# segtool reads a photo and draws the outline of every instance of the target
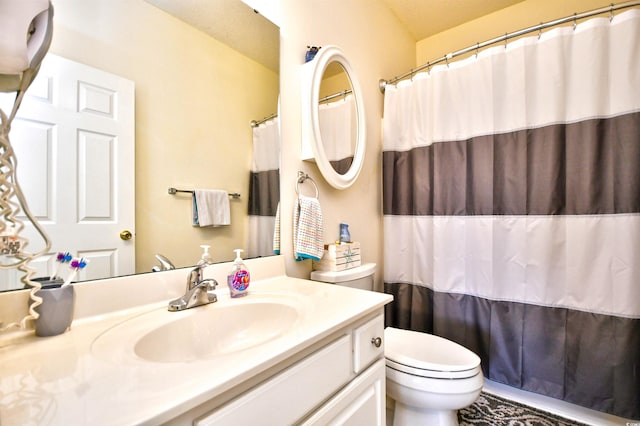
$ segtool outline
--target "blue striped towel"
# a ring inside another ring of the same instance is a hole
[[[323,240],[323,221],[321,208],[318,199],[313,197],[299,196],[294,208],[293,240],[294,256],[296,261],[307,259],[320,260],[323,254],[324,249]]]

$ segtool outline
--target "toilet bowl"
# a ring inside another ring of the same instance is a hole
[[[458,425],[457,411],[472,404],[479,396],[484,380],[480,366],[480,358],[474,353],[461,345],[437,336],[419,332],[387,327],[384,333],[386,372],[386,389],[387,397],[395,406],[393,413],[393,422],[395,426],[408,425],[446,426]],[[369,264],[340,272],[328,271],[315,271],[311,273],[311,279],[360,289],[373,290],[373,279],[376,264]]]
[[[388,327],[385,331],[386,387],[388,397],[395,402],[393,425],[458,425],[457,410],[471,405],[479,395],[484,381],[480,366],[480,359],[476,354],[460,345],[440,337],[424,333]]]

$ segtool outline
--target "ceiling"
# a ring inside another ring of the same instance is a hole
[[[204,32],[251,58],[272,70],[277,71],[279,67],[279,30],[276,26],[261,15],[239,0],[144,0],[149,3]]]
[[[279,33],[278,28],[239,0],[145,0],[148,2],[219,40],[250,57],[274,71],[278,71],[278,59]],[[379,0],[387,5],[416,41],[520,2],[524,0]],[[320,1],[318,0],[300,0],[304,1]]]
[[[414,39],[418,41],[438,33],[523,1],[524,0],[382,0],[396,16],[401,23],[406,27]]]

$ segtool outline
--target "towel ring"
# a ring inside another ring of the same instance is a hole
[[[304,183],[306,180],[310,180],[313,185],[314,186],[316,195],[315,196],[316,199],[319,199],[319,191],[317,185],[314,180],[313,178],[312,178],[307,174],[299,170],[298,174],[298,178],[296,184],[296,193],[299,197],[300,196],[299,185],[300,183]]]

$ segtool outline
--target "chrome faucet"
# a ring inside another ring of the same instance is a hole
[[[157,272],[162,271],[171,270],[175,269],[175,267],[168,258],[158,253],[159,254],[155,254],[155,258],[159,261],[161,265],[159,266],[156,265],[152,267],[152,272]]]
[[[185,294],[179,298],[169,302],[168,311],[179,311],[207,304],[217,302],[217,295],[208,292],[215,289],[219,283],[214,279],[202,279],[204,268],[212,263],[201,260],[190,272],[187,278],[187,288]]]

